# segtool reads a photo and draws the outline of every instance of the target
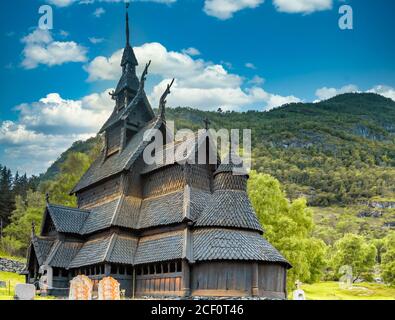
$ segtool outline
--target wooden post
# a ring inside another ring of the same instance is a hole
[[[253,265],[252,263],[252,296],[259,296],[259,270],[258,263],[254,263]]]
[[[107,276],[107,277],[111,275],[111,265],[109,264],[105,264],[105,276]]]
[[[181,288],[184,297],[187,297],[191,295],[190,282],[190,267],[188,261],[184,260],[182,260],[182,288]]]
[[[132,298],[135,299],[135,295],[136,283],[136,269],[137,268],[133,267],[133,272],[132,287]]]

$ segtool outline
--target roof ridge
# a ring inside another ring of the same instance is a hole
[[[116,233],[113,233],[110,238],[110,240],[108,246],[104,255],[104,257],[103,261],[108,261],[109,257],[108,255],[112,253],[112,249],[114,248],[116,240],[117,240],[118,236]],[[114,239],[115,237],[115,241]]]
[[[62,205],[54,204],[49,203],[48,206],[51,207],[55,207],[67,209],[74,211],[84,212],[89,213],[92,211],[85,209],[84,209],[73,207],[66,206]]]
[[[49,253],[45,262],[45,264],[49,265],[51,261],[54,257],[57,251],[61,244],[61,241],[57,239],[51,248],[50,252]]]
[[[125,195],[123,194],[119,197],[118,202],[113,215],[110,222],[110,225],[112,225],[117,222],[117,220],[119,215],[121,204],[123,201],[125,197]]]

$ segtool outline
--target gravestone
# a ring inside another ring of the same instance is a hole
[[[120,300],[120,285],[118,281],[111,277],[104,277],[99,283],[98,292],[99,300]]]
[[[298,279],[298,281],[296,281],[297,290],[293,291],[293,300],[306,300],[304,291],[301,288],[301,283]]]
[[[36,288],[35,287],[33,284],[17,284],[15,287],[15,299],[18,300],[34,300]]]
[[[92,300],[92,294],[93,284],[92,282],[87,276],[83,275],[79,275],[70,281],[70,285],[69,298],[71,300]]]

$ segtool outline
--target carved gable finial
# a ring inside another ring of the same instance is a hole
[[[165,109],[167,101],[166,100],[167,96],[172,92],[170,90],[172,86],[174,83],[175,80],[174,77],[170,84],[168,84],[166,89],[162,96],[161,96],[159,104],[159,116],[163,119],[165,119]]]

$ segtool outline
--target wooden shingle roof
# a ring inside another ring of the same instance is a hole
[[[82,177],[71,193],[75,193],[87,187],[105,179],[118,174],[125,170],[129,169],[130,167],[140,155],[148,144],[151,139],[143,140],[145,132],[149,136],[155,133],[153,129],[159,129],[162,124],[162,119],[158,118],[149,122],[146,126],[133,136],[127,145],[122,151],[107,158],[104,150]]]
[[[46,260],[54,244],[55,240],[48,238],[39,237],[37,236],[33,236],[31,242],[36,255],[38,261],[41,266]]]
[[[250,201],[245,191],[235,190],[218,190],[210,197],[207,205],[197,220],[195,226],[200,227],[226,227],[248,229],[254,230],[262,233],[263,231],[261,226],[253,209]]]
[[[288,261],[285,260],[280,253],[257,232],[226,229],[213,229],[205,229],[195,230],[193,233],[193,255],[195,261],[226,260],[245,260],[252,261],[275,262],[289,265]]]
[[[57,231],[62,233],[66,233],[79,234],[85,222],[89,215],[89,211],[81,209],[68,207],[57,205],[51,204],[47,204],[46,210],[49,214],[52,220]]]
[[[153,262],[169,261],[183,258],[182,257],[183,253],[184,233],[182,232],[175,232],[167,234],[162,234],[158,236],[143,237],[139,240],[135,257],[134,262],[135,265],[152,263]]]

